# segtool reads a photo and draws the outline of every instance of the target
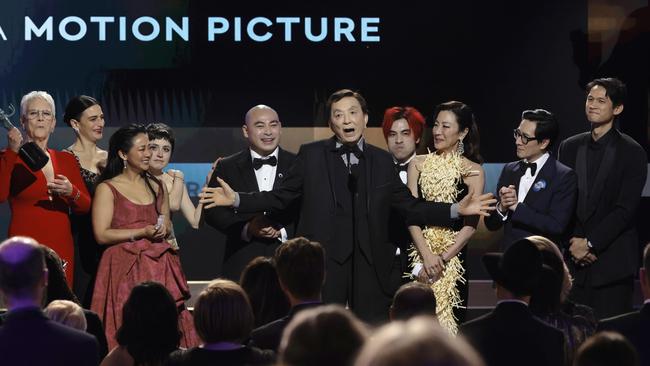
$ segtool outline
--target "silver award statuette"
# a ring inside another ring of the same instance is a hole
[[[21,146],[18,153],[21,158],[30,169],[35,172],[43,168],[49,160],[49,158],[41,148],[33,142],[27,142]],[[9,118],[15,114],[15,108],[10,104],[7,109],[10,111],[9,114],[0,109],[0,122],[7,131],[11,130],[15,126],[10,122]]]

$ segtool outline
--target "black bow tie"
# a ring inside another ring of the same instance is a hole
[[[395,168],[398,172],[407,172],[408,168],[408,164],[403,164],[397,163],[395,164]]]
[[[349,154],[353,154],[359,159],[363,157],[363,153],[360,149],[358,145],[355,143],[356,144],[349,145],[343,144],[334,150],[336,152],[340,154],[345,154],[349,157]]]
[[[535,163],[526,163],[526,162],[522,160],[520,163],[521,168],[522,170],[522,174],[525,174],[527,168],[530,168],[531,170],[531,176],[534,176],[537,170],[537,164]]]
[[[264,159],[258,158],[254,158],[253,161],[253,168],[256,170],[260,169],[263,165],[267,164],[271,166],[276,166],[277,164],[277,159],[275,156],[271,156],[268,158]]]

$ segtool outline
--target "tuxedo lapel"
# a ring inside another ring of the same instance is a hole
[[[589,195],[587,177],[587,150],[590,138],[591,138],[590,134],[586,134],[585,137],[578,147],[576,159],[576,166],[575,170],[578,177],[578,188],[579,196],[577,208],[577,214],[584,223],[587,210],[587,203]]]
[[[373,155],[365,141],[364,142],[364,148],[363,155],[365,159],[365,163],[366,177],[365,181],[366,185],[366,208],[367,212],[371,212],[370,209],[370,200],[371,202],[370,195],[372,194],[373,190],[371,183],[373,181],[372,177],[373,169]]]
[[[509,173],[509,177],[506,181],[506,183],[510,185],[514,185],[516,193],[517,192],[518,192],[521,179],[525,172],[519,163],[517,163]],[[497,192],[500,188],[502,187],[497,187]]]
[[[324,141],[323,148],[323,152],[326,164],[325,170],[328,178],[329,184],[329,189],[334,203],[334,207],[338,206],[338,202],[334,186],[335,188],[335,175],[333,174],[335,166],[334,164],[337,163],[334,159],[342,159],[337,154],[333,152],[336,148],[335,136],[329,139]]]
[[[276,170],[276,174],[273,185],[273,189],[274,189],[280,186],[289,169],[291,164],[289,160],[288,153],[284,150],[281,147],[278,152],[278,162]]]
[[[556,160],[550,155],[546,162],[539,172],[536,178],[526,196],[524,202],[528,205],[533,205],[536,200],[542,195],[551,183],[555,177],[556,173]]]
[[[245,192],[259,192],[259,188],[252,164],[252,159],[250,155],[250,151],[247,149],[242,152],[242,153],[237,162],[237,164],[241,180],[245,188]]]
[[[592,191],[589,192],[586,210],[585,220],[589,218],[594,211],[598,204],[597,200],[602,196],[602,192],[604,188],[606,180],[613,167],[617,157],[617,146],[620,136],[616,130],[613,130],[614,136],[606,147],[606,149],[600,165],[598,168],[598,172],[592,187]]]

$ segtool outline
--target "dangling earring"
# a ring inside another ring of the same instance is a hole
[[[463,155],[465,151],[464,146],[464,144],[461,138],[458,143],[457,148],[456,150],[459,155]]]
[[[126,159],[125,159],[123,160],[124,164],[124,169],[127,169],[127,164],[128,166],[127,161]]]

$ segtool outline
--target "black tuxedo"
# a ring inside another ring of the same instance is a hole
[[[78,365],[82,366],[91,365],[95,366],[99,363],[97,339],[93,336],[50,320],[45,315],[40,308],[30,308],[10,311],[8,312],[0,329],[0,359],[2,364],[18,366],[23,365],[27,366],[50,365]]]
[[[570,268],[575,279],[574,295],[576,301],[593,307],[598,317],[606,317],[620,314],[631,310],[632,302],[632,280],[638,266],[639,238],[635,227],[636,215],[647,173],[647,157],[643,148],[630,137],[613,128],[602,139],[609,135],[599,166],[589,168],[591,135],[587,132],[570,137],[561,143],[558,155],[561,162],[574,169],[578,177],[578,199],[572,236],[586,238],[594,245],[592,250],[598,259],[594,264],[583,267],[577,266],[569,259]],[[624,281],[624,291],[606,295],[596,292],[585,297],[580,293],[581,288],[592,289],[620,283]],[[589,180],[589,169],[595,173],[595,179]]]
[[[450,204],[427,203],[412,196],[395,171],[392,158],[386,151],[366,143],[356,172],[359,176],[359,183],[355,188],[364,193],[355,195],[356,201],[350,206],[351,191],[343,191],[349,181],[346,165],[337,151],[335,137],[302,145],[295,161],[282,185],[270,192],[240,194],[239,211],[286,210],[296,200],[301,199],[300,212],[296,233],[323,244],[327,257],[326,278],[323,293],[323,301],[344,303],[348,301],[357,314],[366,320],[385,320],[392,296],[401,283],[401,261],[395,256],[396,248],[389,238],[391,210],[396,209],[413,224],[451,226]],[[354,240],[351,225],[356,233]]]
[[[481,317],[461,325],[460,332],[481,355],[488,366],[526,365],[531,366],[560,366],[565,364],[564,343],[564,334],[559,330],[534,317],[526,305],[515,302],[504,302],[497,305],[493,311]]]
[[[222,232],[227,236],[222,275],[227,278],[238,281],[241,273],[245,266],[254,258],[258,256],[272,256],[281,242],[276,239],[263,239],[253,237],[249,243],[241,239],[242,231],[246,223],[260,213],[254,213],[240,214],[228,208],[217,207],[206,211],[205,216],[206,222]],[[211,187],[217,186],[216,177],[224,179],[234,190],[245,192],[259,192],[259,189],[252,161],[249,148],[220,160],[209,183]],[[295,155],[280,148],[278,155],[276,173],[273,188],[278,187],[282,182],[295,158]],[[281,227],[287,230],[288,237],[292,237],[296,209],[281,212],[267,212],[267,216]]]
[[[282,338],[283,331],[297,313],[303,310],[321,306],[323,303],[318,302],[314,303],[309,303],[299,304],[291,308],[289,314],[286,316],[261,326],[255,329],[251,333],[251,341],[250,345],[263,349],[269,349],[277,352]]]
[[[650,365],[650,303],[646,303],[640,310],[608,319],[602,320],[598,325],[597,331],[614,331],[619,333],[626,337],[635,347],[639,355],[640,366],[646,366]]]
[[[503,226],[504,234],[502,245],[503,250],[516,240],[533,235],[539,235],[549,238],[559,245],[563,242],[575,208],[577,193],[577,177],[574,171],[556,160],[553,156],[549,156],[547,160],[537,175],[524,200],[518,204],[514,212],[508,211],[507,219],[503,221],[502,217],[496,212],[485,218],[484,223],[489,230],[497,230]],[[520,165],[520,161],[507,163],[504,167],[498,180],[496,197],[500,188],[505,186],[514,185],[517,192],[525,169]]]

